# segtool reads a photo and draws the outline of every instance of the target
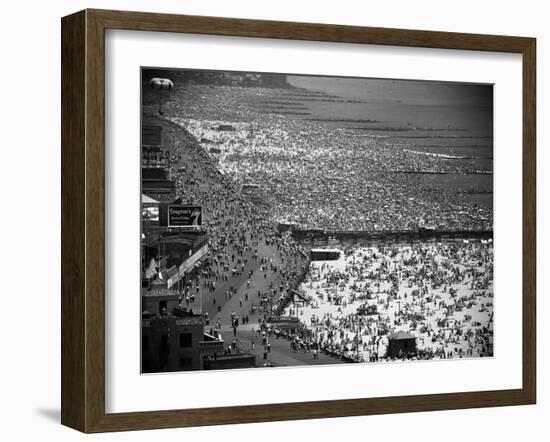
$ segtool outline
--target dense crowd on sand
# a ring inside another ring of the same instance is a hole
[[[259,185],[258,194],[270,205],[272,219],[300,225],[304,227],[331,230],[415,230],[421,227],[439,228],[443,230],[486,230],[492,228],[492,211],[466,199],[449,188],[425,189],[418,185],[415,174],[400,174],[395,172],[410,170],[434,170],[430,162],[438,163],[433,157],[417,155],[377,144],[374,140],[351,134],[345,130],[309,127],[311,123],[281,122],[276,120],[259,125],[248,123],[229,124],[218,121],[173,119],[183,125],[200,140],[226,176],[234,177],[239,184],[251,183]]]
[[[493,348],[492,314],[493,310],[493,249],[491,240],[471,241],[464,242],[416,243],[387,246],[356,246],[348,248],[338,261],[313,262],[308,278],[300,288],[307,302],[288,306],[287,314],[298,316],[304,326],[292,337],[305,345],[348,358],[368,362],[391,359],[387,353],[389,338],[395,332],[407,332],[416,338],[417,352],[402,357],[420,359],[492,356]]]

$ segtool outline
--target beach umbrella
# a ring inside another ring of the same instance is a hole
[[[162,114],[162,92],[167,90],[170,94],[170,90],[174,88],[174,84],[171,79],[165,78],[160,78],[156,77],[148,80],[148,85],[153,89],[157,89],[159,92],[159,113]]]

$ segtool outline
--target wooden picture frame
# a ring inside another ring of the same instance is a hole
[[[84,432],[99,432],[300,419],[530,404],[536,403],[536,156],[535,147],[536,125],[536,42],[533,38],[315,24],[99,10],[86,10],[62,18],[62,400],[61,423]],[[523,322],[522,387],[518,389],[355,399],[214,408],[109,414],[105,412],[105,159],[105,33],[107,29],[150,31],[382,45],[412,47],[504,52],[521,54],[523,67]]]

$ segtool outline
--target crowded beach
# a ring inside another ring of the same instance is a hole
[[[206,319],[205,330],[229,342],[229,351],[256,351],[256,341],[265,361],[273,339],[290,341],[288,352],[311,354],[311,360],[318,360],[320,354],[351,362],[484,357],[493,356],[493,239],[452,238],[395,242],[335,243],[341,254],[337,260],[311,261],[309,245],[278,229],[282,223],[303,230],[372,232],[411,231],[428,228],[432,231],[491,232],[493,223],[492,200],[468,198],[468,190],[422,182],[421,174],[492,174],[492,169],[469,157],[446,159],[444,155],[421,154],[412,146],[391,144],[381,134],[341,127],[277,112],[260,112],[250,104],[269,100],[283,92],[273,89],[191,85],[174,92],[160,117],[154,104],[143,108],[145,117],[158,119],[168,133],[169,177],[175,181],[179,203],[202,206],[209,247],[209,257],[182,290],[181,299],[187,306],[199,302]],[[299,319],[295,327],[279,328],[274,317]],[[413,340],[415,345],[393,347],[393,342]]]

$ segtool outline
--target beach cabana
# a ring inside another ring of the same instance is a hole
[[[417,351],[416,344],[416,337],[410,333],[402,331],[397,332],[392,334],[388,337],[389,343],[388,341],[387,356],[389,358],[399,358],[416,355]]]

